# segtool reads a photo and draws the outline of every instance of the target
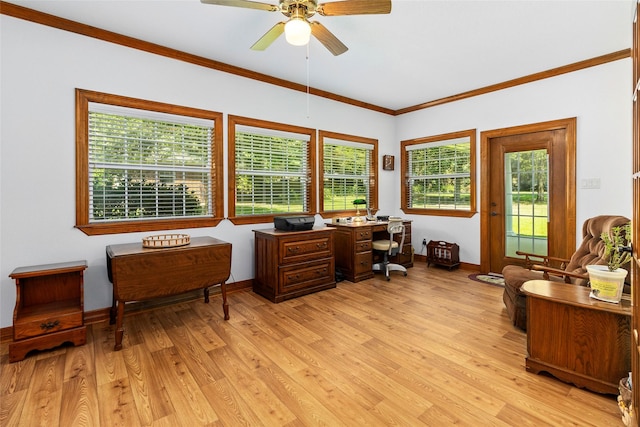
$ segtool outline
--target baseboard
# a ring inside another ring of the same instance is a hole
[[[480,266],[475,264],[460,262],[459,267],[462,270],[478,271],[480,270]],[[427,259],[426,255],[414,254],[414,262],[421,262],[426,263]]]
[[[143,301],[128,303],[125,306],[125,313],[129,313],[142,311],[170,305],[181,302],[185,302],[204,297],[201,289],[189,292],[183,294]],[[96,309],[98,310],[85,311],[84,316],[84,321],[85,325],[107,321],[109,321],[110,311],[111,307]],[[227,294],[253,289],[253,279],[227,284]],[[13,326],[0,328],[0,342],[11,341],[13,338]],[[215,286],[210,289],[210,296],[213,297],[220,294],[220,287]]]
[[[12,341],[13,337],[13,328],[11,327],[7,327],[0,329],[0,342]]]

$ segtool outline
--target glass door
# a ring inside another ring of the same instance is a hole
[[[539,149],[526,151],[508,152],[504,155],[504,168],[505,174],[504,215],[505,257],[524,258],[515,252],[520,251],[540,255],[548,255],[549,197],[548,199],[549,163],[547,149]]]
[[[482,169],[481,206],[481,271],[499,273],[507,265],[525,265],[524,257],[515,253],[519,251],[568,259],[575,251],[575,130],[576,118],[571,118],[483,132],[481,146]]]

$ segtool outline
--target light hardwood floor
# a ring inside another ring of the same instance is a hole
[[[105,323],[89,325],[87,345],[32,354],[20,363],[8,364],[7,343],[1,344],[1,426],[201,426],[443,426],[452,425],[485,426],[623,426],[614,396],[603,396],[573,387],[548,376],[525,372],[526,335],[512,326],[502,305],[502,288],[468,280],[469,270],[450,271],[418,264],[406,278],[396,273],[389,282],[379,277],[358,283],[340,282],[338,288],[275,304],[247,291],[229,295],[231,320],[223,322],[219,294],[208,304],[194,300],[125,316],[124,350],[114,353],[114,327]]]

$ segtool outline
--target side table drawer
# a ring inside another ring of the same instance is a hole
[[[14,326],[14,339],[17,340],[39,336],[72,328],[83,325],[83,313],[79,311],[62,314],[58,314],[45,317],[18,320]]]
[[[280,268],[280,292],[287,292],[323,284],[332,281],[335,270],[333,257],[312,262],[284,267]]]

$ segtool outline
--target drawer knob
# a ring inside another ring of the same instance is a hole
[[[59,320],[54,320],[56,321],[51,321],[44,323],[41,324],[40,327],[43,330],[49,330],[56,327],[60,324]]]

